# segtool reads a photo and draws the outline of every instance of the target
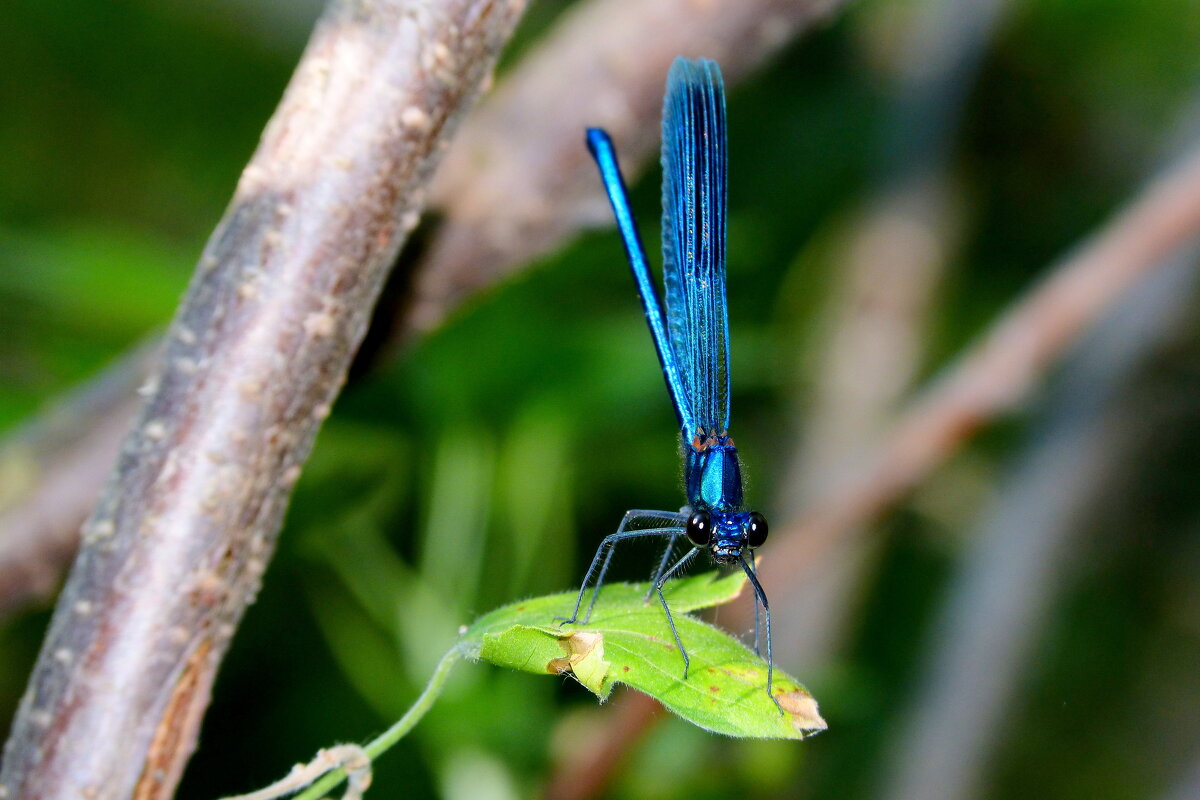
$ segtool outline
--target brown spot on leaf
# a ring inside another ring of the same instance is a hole
[[[559,643],[566,655],[562,657],[551,659],[547,664],[546,669],[548,673],[557,674],[573,671],[574,666],[592,654],[598,646],[602,647],[603,638],[601,634],[578,631],[559,639]]]
[[[721,672],[731,677],[750,683],[755,683],[761,680],[765,681],[765,676],[764,671],[753,667],[749,668],[731,667],[727,668],[721,668]]]
[[[720,691],[720,687],[715,685],[710,685],[709,687],[709,691],[715,693],[719,692]]]

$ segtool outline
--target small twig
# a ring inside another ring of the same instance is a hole
[[[441,658],[427,684],[408,711],[388,729],[364,746],[340,745],[318,752],[317,757],[307,765],[298,765],[284,778],[256,792],[226,798],[222,800],[269,800],[309,787],[296,800],[316,800],[348,778],[349,786],[342,800],[359,800],[371,781],[371,763],[405,736],[432,707],[444,688],[452,669],[463,656],[460,645],[456,645]]]
[[[452,669],[462,656],[461,650],[457,645],[443,656],[437,665],[427,685],[414,703],[402,717],[384,732],[362,748],[369,759],[374,760],[393,746],[409,732],[429,710],[440,695],[445,686]],[[318,800],[347,776],[344,770],[336,770],[323,778],[298,797],[297,800]]]
[[[422,190],[462,110],[472,101],[521,12],[521,2],[446,0],[438,3],[338,0],[325,12],[223,220],[210,241],[175,320],[135,429],[125,440],[116,470],[84,532],[83,545],[64,590],[6,747],[0,790],[7,798],[166,798],[172,794],[192,749],[217,667],[270,559],[286,503],[318,429],[337,394],[390,264],[422,209]]]
[[[960,237],[963,215],[950,167],[959,120],[982,58],[1009,5],[1000,0],[922,0],[911,8],[914,16],[907,30],[889,34],[903,39],[892,80],[892,106],[879,152],[878,185],[874,197],[845,225],[848,240],[829,260],[837,265],[832,307],[811,373],[812,386],[792,428],[800,432],[775,493],[773,513],[789,520],[856,471],[857,461],[886,431],[898,404],[909,392],[925,356],[923,343],[929,308]],[[842,633],[874,544],[849,536],[830,553],[821,570],[795,588],[796,600],[776,621],[776,659],[803,674],[808,666],[824,663]]]
[[[1051,606],[1079,552],[1073,545],[1083,519],[1096,514],[1147,448],[1146,430],[1153,427],[1143,406],[1132,410],[1126,389],[1142,368],[1179,338],[1194,336],[1196,317],[1188,314],[1197,287],[1196,253],[1190,251],[1127,298],[1065,371],[1044,405],[1041,424],[1029,435],[1030,443],[992,507],[968,539],[967,550],[944,600],[930,641],[934,643],[923,680],[893,740],[891,774],[882,794],[890,798],[979,796],[986,766],[1019,698],[1023,676]]]
[[[222,800],[272,800],[292,794],[309,786],[323,776],[338,768],[345,774],[348,786],[341,800],[360,800],[372,782],[371,759],[360,745],[342,744],[319,750],[314,759],[306,764],[296,764],[287,776],[264,788],[250,793],[222,798]]]
[[[799,582],[797,571],[819,569],[827,548],[886,510],[939,466],[985,423],[1017,406],[1070,344],[1143,277],[1170,263],[1170,257],[1200,240],[1200,148],[1167,169],[1093,237],[1049,272],[1048,277],[1003,315],[978,344],[968,350],[899,416],[890,432],[854,477],[847,479],[776,539],[763,569],[774,592],[772,602],[785,607],[792,604],[791,588]]]

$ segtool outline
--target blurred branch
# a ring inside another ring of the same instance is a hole
[[[1003,315],[983,338],[952,365],[899,416],[889,434],[854,474],[818,501],[777,539],[762,569],[773,590],[772,601],[782,607],[792,606],[793,592],[806,570],[819,570],[830,547],[863,524],[879,516],[953,454],[983,424],[1016,406],[1071,343],[1139,280],[1169,263],[1171,256],[1195,245],[1200,236],[1200,152],[1199,148],[1165,170],[1093,237],[1053,267],[1045,280]]]
[[[147,380],[157,349],[152,342],[132,351],[93,380],[61,400],[7,440],[0,452],[0,475],[4,475],[4,498],[0,503],[0,615],[36,598],[50,598],[59,585],[64,565],[73,557],[78,545],[80,525],[94,507],[102,485],[140,402],[133,388]]]
[[[847,239],[835,245],[831,262],[838,264],[815,355],[804,355],[813,386],[804,400],[795,402],[797,440],[788,448],[792,456],[776,489],[775,516],[792,521],[833,486],[855,474],[857,459],[881,438],[901,397],[908,392],[922,362],[925,326],[931,304],[956,243],[961,221],[953,202],[955,193],[947,173],[931,171],[888,187],[845,225]],[[843,619],[856,607],[849,599],[859,585],[859,576],[874,548],[865,540],[847,537],[830,550],[820,572],[793,589],[796,596],[776,623],[776,658],[802,675],[806,667],[824,663],[843,629]]]
[[[793,518],[832,485],[855,471],[851,454],[860,454],[881,435],[889,414],[911,385],[921,362],[921,342],[930,302],[949,258],[957,227],[947,175],[915,175],[903,185],[888,187],[844,226],[850,233],[836,246],[829,260],[838,264],[828,305],[823,315],[817,356],[811,368],[814,383],[796,426],[802,433],[792,450],[796,455],[778,489],[778,512]]]
[[[553,33],[536,46],[473,115],[434,183],[434,202],[443,209],[445,220],[417,278],[412,311],[405,319],[401,337],[435,326],[466,297],[499,280],[562,243],[585,225],[611,224],[611,213],[582,140],[588,126],[604,126],[616,140],[627,178],[637,174],[657,155],[663,81],[675,56],[704,56],[718,60],[730,86],[737,83],[783,46],[841,6],[844,0],[718,0],[700,3],[690,0],[589,0],[568,11]]]
[[[1111,503],[1114,484],[1127,477],[1129,464],[1138,461],[1147,447],[1146,432],[1155,426],[1142,403],[1132,409],[1125,390],[1140,369],[1176,339],[1194,337],[1196,317],[1189,312],[1195,298],[1197,249],[1171,259],[1171,268],[1153,276],[1128,297],[1093,335],[1043,403],[1046,420],[1029,434],[1030,445],[998,499],[969,540],[968,549],[943,603],[941,618],[932,632],[933,653],[911,707],[893,741],[892,773],[883,794],[890,798],[979,796],[989,755],[1002,735],[1011,710],[1017,702],[1023,674],[1049,608],[1079,549],[1070,547],[1082,516],[1102,514],[1106,500]]]
[[[776,514],[792,520],[831,488],[855,473],[858,458],[881,438],[901,397],[909,391],[924,357],[922,343],[930,304],[957,243],[963,219],[948,167],[962,111],[982,58],[1008,6],[998,0],[924,0],[913,8],[914,18],[903,34],[904,46],[894,69],[892,106],[880,155],[880,180],[875,196],[845,228],[850,232],[830,260],[839,264],[822,342],[812,374],[811,400],[797,408],[799,436],[777,491]],[[787,614],[779,616],[776,654],[781,663],[802,673],[807,665],[823,664],[842,628],[871,547],[858,538],[846,538],[831,552],[820,572],[795,588],[797,595]]]
[[[1194,800],[1200,796],[1200,757],[1196,757],[1195,761],[1189,765],[1184,775],[1181,776],[1178,782],[1166,796],[1166,800]]]
[[[651,721],[663,717],[666,713],[656,699],[639,692],[625,691],[606,704],[606,718],[602,724],[595,727],[581,745],[562,749],[554,771],[544,791],[544,800],[569,800],[602,796],[613,777],[618,773],[628,754],[636,748],[653,726]]]
[[[521,3],[472,0],[423,3],[338,0],[327,9],[221,223],[210,240],[159,358],[134,430],[125,438],[115,470],[84,530],[83,545],[65,587],[5,750],[0,793],[9,798],[169,798],[192,750],[218,665],[272,554],[289,494],[361,340],[386,273],[421,210],[423,188],[464,107],[473,100],[520,13]]]

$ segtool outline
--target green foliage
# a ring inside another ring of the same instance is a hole
[[[618,681],[650,695],[677,715],[705,729],[730,736],[799,739],[826,727],[809,692],[779,669],[774,674],[774,690],[787,716],[766,696],[766,663],[729,635],[685,613],[730,601],[740,593],[747,581],[741,573],[718,579],[713,572],[670,583],[664,593],[675,614],[676,627],[692,661],[687,681],[682,678],[683,663],[657,599],[646,600],[651,584],[613,584],[603,588],[588,625],[554,623],[570,614],[577,595],[573,592],[520,601],[493,611],[472,624],[464,634],[461,646],[472,656],[505,667],[538,674],[570,674],[604,701]]]
[[[541,624],[573,609],[574,593],[526,599],[490,612],[465,629],[455,646],[442,657],[420,696],[393,726],[363,747],[372,762],[394,746],[416,726],[438,699],[456,662],[464,656],[516,670],[538,674],[571,675],[604,701],[618,681],[651,695],[676,714],[702,728],[735,737],[770,739],[802,739],[826,727],[809,692],[781,671],[774,675],[779,708],[765,695],[766,663],[726,634],[687,615],[693,611],[728,602],[739,596],[747,581],[740,572],[722,578],[713,572],[672,582],[666,594],[676,611],[676,624],[691,646],[693,677],[687,681],[678,676],[677,649],[663,638],[670,636],[662,616],[653,612],[645,598],[651,584],[613,584],[603,589],[590,625]],[[303,791],[297,800],[317,800],[347,776],[337,767]]]

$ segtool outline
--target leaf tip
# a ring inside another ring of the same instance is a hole
[[[799,689],[792,691],[777,691],[776,696],[780,706],[788,716],[793,727],[802,734],[813,735],[827,729],[827,723],[819,714],[817,701],[805,691]]]

